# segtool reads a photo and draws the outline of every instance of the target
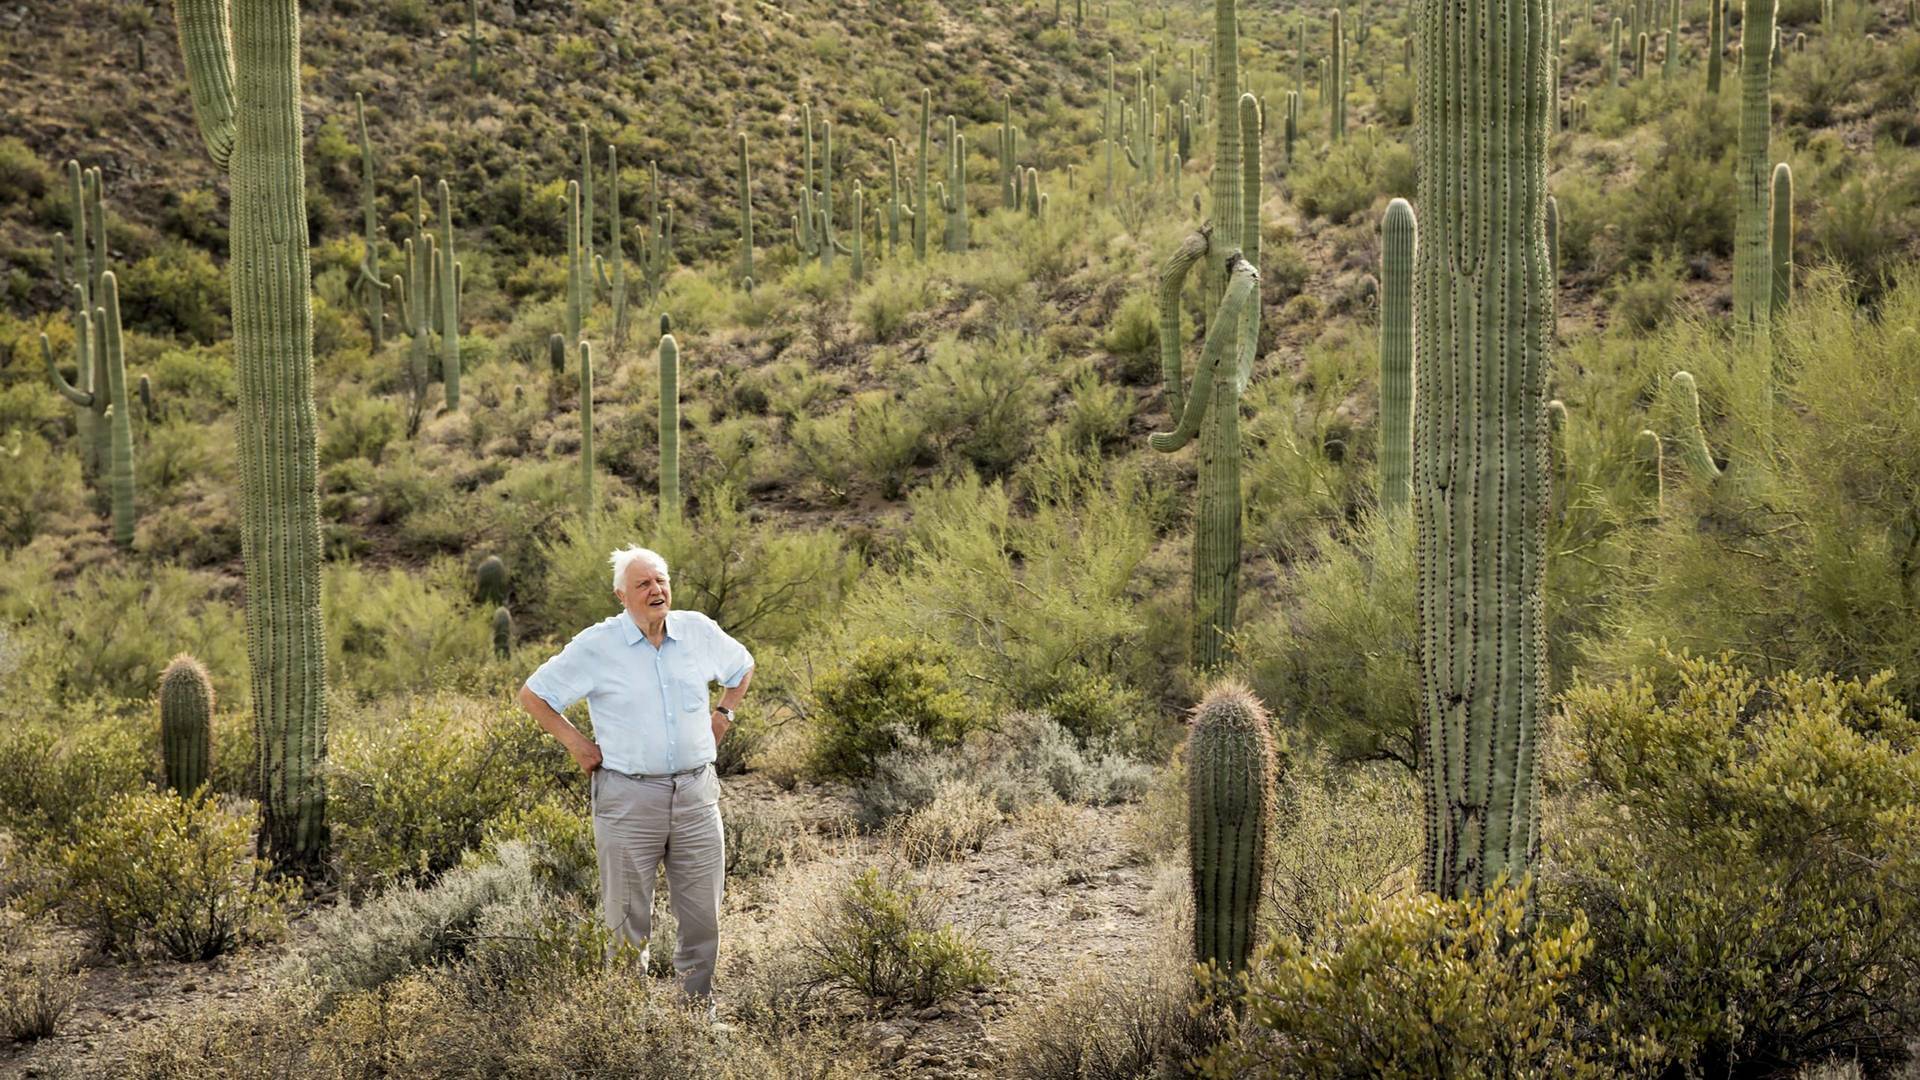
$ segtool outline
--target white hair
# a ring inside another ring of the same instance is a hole
[[[636,546],[630,546],[624,549],[614,551],[610,556],[613,578],[613,588],[616,593],[624,593],[626,572],[633,563],[640,562],[657,571],[663,579],[670,579],[668,564],[662,556],[652,550]]]

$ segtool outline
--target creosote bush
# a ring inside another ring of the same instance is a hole
[[[845,882],[806,933],[804,948],[811,965],[811,979],[817,986],[853,992],[874,1000],[927,1006],[948,999],[965,991],[994,984],[1000,977],[989,956],[956,928],[941,921],[944,900],[936,890],[870,866]]]
[[[949,655],[916,642],[878,637],[862,643],[844,665],[819,677],[811,695],[817,735],[809,766],[820,776],[854,779],[870,776],[881,755],[897,746],[903,733],[943,747],[957,744],[969,729],[979,725],[978,707],[952,685]]]
[[[228,807],[204,790],[191,797],[151,790],[120,795],[80,822],[74,841],[60,852],[60,884],[55,900],[64,915],[90,931],[104,952],[123,955],[157,953],[179,961],[207,960],[253,942],[270,939],[283,930],[285,910],[297,894],[297,883],[269,880],[270,864],[254,857],[251,815]]]

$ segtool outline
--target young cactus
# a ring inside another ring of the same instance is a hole
[[[1214,686],[1195,709],[1188,739],[1190,876],[1195,909],[1194,952],[1196,962],[1216,964],[1229,974],[1245,968],[1257,933],[1256,920],[1262,892],[1267,841],[1275,803],[1276,746],[1267,711],[1247,687],[1231,680]]]
[[[607,292],[613,316],[612,341],[616,353],[624,346],[628,316],[628,289],[622,240],[620,193],[620,173],[615,146],[606,145],[609,192],[609,247],[607,256],[594,258],[594,272],[597,286]]]
[[[1681,461],[1688,472],[1696,478],[1710,480],[1719,476],[1721,472],[1706,437],[1701,415],[1700,399],[1695,379],[1688,371],[1677,371],[1669,382],[1669,406],[1676,425]]]
[[[969,241],[968,218],[965,183],[966,165],[966,148],[964,135],[958,132],[957,119],[949,114],[947,121],[948,143],[949,150],[943,204],[946,215],[945,249],[949,252],[962,252],[968,249]]]
[[[1416,217],[1409,202],[1398,197],[1389,204],[1382,224],[1380,421],[1378,455],[1380,478],[1379,502],[1383,514],[1404,513],[1409,502],[1411,477],[1413,385],[1413,319],[1412,286],[1417,237]]]
[[[184,796],[190,796],[206,782],[210,774],[211,726],[215,697],[208,673],[198,660],[189,654],[182,653],[175,656],[162,672],[159,688],[161,739],[165,777],[168,787]]]
[[[296,0],[179,0],[176,12],[198,126],[215,165],[231,174],[232,355],[239,401],[236,411],[248,636],[261,808],[260,850],[285,871],[325,873],[330,842],[326,810],[326,670],[320,582],[323,560],[318,492],[318,425],[312,390],[311,272],[308,245],[298,241],[307,220],[300,96],[299,10]]]
[[[1791,302],[1793,290],[1793,240],[1794,230],[1792,173],[1789,163],[1781,162],[1773,169],[1771,204],[1771,237],[1772,285],[1770,311],[1775,320],[1782,318]]]
[[[503,561],[496,555],[489,555],[477,565],[475,572],[475,598],[482,604],[503,604],[508,597],[509,581],[507,570]]]
[[[658,348],[660,405],[659,428],[660,457],[659,492],[659,515],[663,525],[679,518],[682,509],[679,480],[678,436],[679,426],[679,407],[678,348],[667,317],[662,315],[662,335]]]
[[[514,625],[510,609],[502,605],[496,607],[493,613],[491,626],[493,647],[496,657],[503,659],[510,659],[514,634]]]

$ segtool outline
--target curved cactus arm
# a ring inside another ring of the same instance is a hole
[[[82,408],[92,408],[95,402],[95,395],[77,388],[70,384],[59,371],[48,337],[44,333],[39,336],[41,348],[47,371],[55,390],[72,403]],[[79,340],[84,341],[86,336],[91,334],[91,320],[83,317]],[[81,346],[81,362],[83,371],[87,362],[84,346]]]
[[[1193,379],[1194,391],[1188,398],[1177,428],[1171,432],[1150,435],[1149,444],[1154,450],[1165,453],[1177,451],[1193,440],[1198,433],[1211,396],[1207,389],[1212,384],[1215,370],[1229,348],[1240,350],[1240,329],[1249,299],[1257,292],[1259,277],[1255,269],[1236,252],[1228,257],[1229,284],[1209,330]]]
[[[398,311],[396,315],[402,331],[411,337],[415,331],[407,298],[407,291],[405,279],[400,273],[394,273],[386,289],[393,294]]]
[[[1182,342],[1180,338],[1180,299],[1189,270],[1210,248],[1211,224],[1204,224],[1199,231],[1188,236],[1176,250],[1161,270],[1158,289],[1159,309],[1159,341],[1164,379],[1170,415],[1181,417],[1185,410],[1185,392],[1182,367]]]
[[[1700,402],[1696,380],[1689,372],[1679,371],[1674,374],[1669,383],[1670,401],[1680,428],[1676,436],[1683,465],[1694,477],[1711,479],[1719,476],[1721,472],[1707,440],[1700,414]]]
[[[611,290],[613,286],[613,279],[608,271],[606,258],[596,253],[593,258],[594,275],[600,287],[604,289]]]
[[[198,127],[214,163],[222,170],[227,169],[235,141],[234,71],[227,0],[176,0],[176,21]]]

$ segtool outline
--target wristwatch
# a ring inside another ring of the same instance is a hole
[[[722,706],[718,706],[713,710],[724,715],[730,723],[734,720],[734,714],[733,710]]]

